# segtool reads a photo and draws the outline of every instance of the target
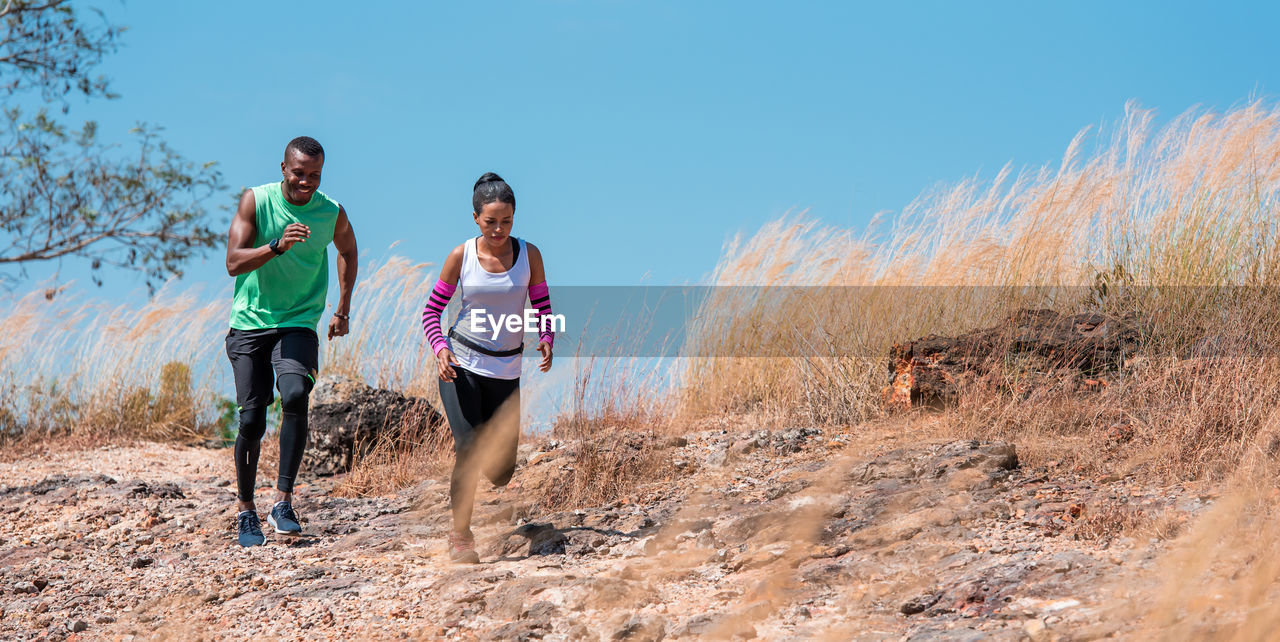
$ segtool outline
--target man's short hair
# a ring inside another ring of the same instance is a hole
[[[286,159],[290,150],[296,150],[304,155],[311,157],[323,156],[324,152],[323,148],[319,142],[312,138],[307,136],[300,136],[291,140],[287,145],[285,151]]]

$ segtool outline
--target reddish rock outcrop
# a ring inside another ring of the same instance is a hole
[[[998,366],[1020,361],[1022,367],[1044,372],[1068,370],[1086,378],[1116,370],[1136,350],[1140,337],[1134,315],[1116,317],[1093,313],[1066,315],[1044,309],[1019,311],[997,326],[952,337],[933,335],[893,346],[890,351],[889,384],[881,391],[885,408],[893,410],[921,406],[941,407],[953,403],[964,383],[988,375]],[[1086,387],[1100,385],[1096,380],[1084,380]]]

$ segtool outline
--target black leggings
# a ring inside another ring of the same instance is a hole
[[[276,384],[280,394],[283,418],[280,430],[280,455],[277,490],[292,494],[295,480],[302,460],[308,434],[308,403],[311,381],[307,376],[288,373],[279,375]],[[240,410],[240,428],[235,444],[236,473],[239,499],[243,501],[252,501],[256,484],[256,474],[260,451],[260,443],[266,429],[266,407],[253,407]]]
[[[507,380],[481,376],[454,365],[457,376],[454,382],[440,381],[440,396],[454,438],[455,464],[451,477],[450,496],[455,530],[469,531],[477,480],[481,471],[495,486],[506,486],[515,471],[520,423],[519,379]]]

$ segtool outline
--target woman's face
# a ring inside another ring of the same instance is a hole
[[[495,247],[506,241],[510,235],[514,216],[514,208],[512,204],[495,201],[485,204],[479,213],[473,213],[474,219],[485,239]]]

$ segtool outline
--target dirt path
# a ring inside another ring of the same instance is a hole
[[[45,461],[0,463],[0,618],[0,637],[8,639],[224,639],[266,634],[276,639],[457,638],[528,639],[644,639],[722,637],[778,639],[1084,639],[1131,631],[1132,590],[1150,573],[1161,543],[1116,536],[1117,523],[1137,513],[1195,514],[1208,500],[1182,488],[1145,489],[1119,479],[1093,480],[1023,469],[1007,444],[974,442],[850,445],[853,436],[830,431],[792,429],[746,433],[703,432],[669,448],[685,474],[611,506],[541,515],[522,502],[520,488],[480,494],[476,529],[485,563],[470,568],[448,565],[442,539],[447,521],[445,484],[432,479],[390,498],[350,499],[330,496],[332,480],[300,486],[297,503],[307,535],[298,539],[270,538],[267,546],[246,550],[232,545],[232,469],[229,451],[155,445],[53,454]],[[567,464],[563,446],[543,452],[525,446],[518,482],[532,486]]]

